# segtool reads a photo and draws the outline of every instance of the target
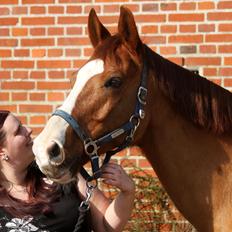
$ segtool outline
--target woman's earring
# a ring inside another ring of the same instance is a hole
[[[9,160],[9,156],[5,154],[2,156],[2,160],[8,161]]]

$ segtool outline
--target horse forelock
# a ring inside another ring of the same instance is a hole
[[[169,97],[175,108],[196,125],[207,129],[217,134],[226,134],[232,132],[232,94],[227,90],[221,87],[201,76],[196,74],[167,60],[150,50],[148,57],[155,72],[155,77],[159,87],[165,95]]]

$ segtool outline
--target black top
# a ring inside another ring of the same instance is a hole
[[[61,186],[63,193],[59,201],[54,203],[53,206],[54,211],[52,215],[47,216],[43,214],[32,217],[33,216],[27,216],[22,218],[18,218],[11,215],[4,210],[5,209],[0,207],[0,232],[29,232],[33,231],[40,232],[72,232],[74,229],[78,219],[79,213],[78,208],[80,204],[81,200],[77,193],[74,192],[71,184]],[[87,232],[91,232],[89,220],[89,215],[86,215],[85,221],[82,225],[82,230],[79,231]]]

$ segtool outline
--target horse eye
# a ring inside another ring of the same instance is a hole
[[[118,77],[113,77],[111,78],[105,82],[104,86],[106,87],[119,88],[121,86],[122,82],[120,78]]]

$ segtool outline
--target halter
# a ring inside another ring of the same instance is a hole
[[[141,80],[140,85],[137,92],[137,99],[134,114],[132,114],[128,122],[127,122],[120,127],[105,135],[95,140],[94,140],[84,132],[81,128],[78,122],[69,114],[61,109],[57,109],[52,115],[58,116],[64,119],[73,129],[78,136],[82,141],[84,145],[85,152],[89,157],[91,162],[92,170],[92,175],[91,177],[82,166],[81,174],[89,181],[98,179],[101,175],[99,164],[99,159],[98,150],[102,145],[110,142],[121,135],[127,133],[126,137],[122,144],[113,150],[107,151],[103,163],[103,165],[109,162],[111,156],[120,151],[129,145],[133,141],[135,133],[140,123],[140,120],[145,117],[145,113],[144,108],[146,104],[147,90],[147,67],[146,62],[144,62],[142,71],[141,76]]]

